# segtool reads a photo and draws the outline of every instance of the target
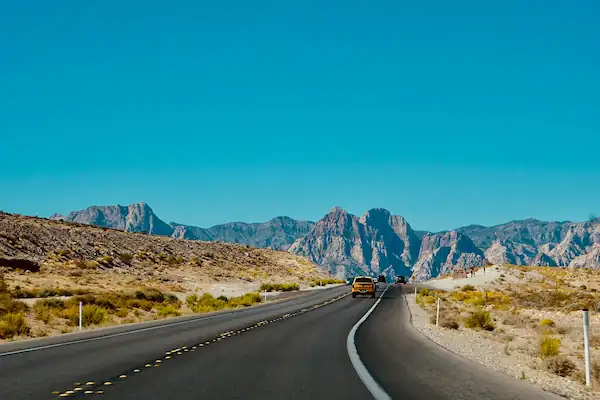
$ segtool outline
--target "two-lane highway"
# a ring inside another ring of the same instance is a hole
[[[100,396],[115,399],[373,399],[372,395],[357,373],[348,355],[347,338],[352,328],[375,303],[374,299],[343,297],[331,302],[327,300],[349,293],[347,286],[315,293],[306,297],[285,302],[159,329],[4,356],[0,346],[0,398],[15,399],[59,398],[55,391],[66,397]],[[493,372],[444,350],[415,331],[409,323],[408,310],[400,287],[391,286],[372,313],[357,330],[355,341],[362,364],[391,399],[533,399],[556,398],[515,379]]]

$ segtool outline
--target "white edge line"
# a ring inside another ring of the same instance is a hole
[[[162,329],[175,326],[206,320],[228,315],[233,313],[225,313],[216,315],[193,319],[156,326],[132,330],[124,332],[101,336],[53,344],[34,347],[2,353],[0,353],[0,357],[23,353],[70,345],[94,341],[108,339],[116,337],[129,335],[152,330]]]
[[[136,329],[118,333],[77,340],[46,345],[27,348],[8,352],[0,353],[0,357],[42,350],[59,347],[94,341],[102,340],[139,333],[142,332],[168,328],[170,327],[192,323],[221,317],[237,313],[239,311],[233,311],[215,315],[197,318],[154,326],[145,328]]]
[[[391,398],[381,387],[369,373],[366,367],[362,362],[358,353],[355,342],[355,335],[357,330],[360,326],[370,315],[378,305],[380,302],[382,297],[391,285],[390,283],[385,289],[374,304],[352,328],[349,333],[347,339],[347,351],[351,362],[356,372],[363,383],[376,400],[391,400]]]

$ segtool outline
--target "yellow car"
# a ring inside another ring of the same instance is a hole
[[[376,287],[372,277],[366,276],[359,276],[354,279],[352,286],[352,297],[354,298],[358,295],[371,295],[372,298],[375,298],[376,294]]]

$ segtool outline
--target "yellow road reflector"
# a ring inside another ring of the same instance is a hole
[[[119,378],[123,379],[127,378],[127,375],[120,375]]]
[[[72,384],[75,386],[78,386],[82,384],[78,382],[77,382]]]
[[[112,385],[112,382],[108,381],[103,384],[106,386]]]
[[[93,385],[96,383],[92,381],[88,381],[90,382],[86,382],[86,385]]]
[[[145,367],[151,367],[151,364],[145,364]]]
[[[97,393],[95,394],[102,394],[105,392],[101,390],[99,390],[95,392]]]
[[[138,369],[134,369],[133,373],[134,371],[134,373],[138,373],[141,371]]]
[[[160,364],[155,364],[154,367],[160,367]]]
[[[176,353],[179,355],[180,355],[184,354],[181,352]]]
[[[74,391],[82,391],[83,389],[79,387],[75,388],[74,387]]]
[[[163,362],[159,359],[158,359],[154,362],[159,363]]]
[[[85,391],[84,394],[93,394],[93,391],[87,390],[89,391]]]
[[[171,357],[170,356],[166,356],[165,359],[171,359]]]
[[[50,394],[55,395],[56,395],[60,394],[60,391],[54,391]]]
[[[65,394],[72,394],[75,392],[72,390],[68,390],[70,391],[66,391]]]
[[[71,395],[67,393],[63,393],[62,395],[61,393],[59,397],[67,397]]]

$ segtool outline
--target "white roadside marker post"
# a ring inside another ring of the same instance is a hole
[[[264,294],[265,298],[264,296],[264,301],[266,304],[267,300],[267,291],[265,288]]]
[[[79,305],[79,329],[81,332],[82,328],[82,303],[80,300]]]
[[[586,386],[591,387],[590,359],[590,355],[589,336],[589,313],[588,309],[583,309],[583,314],[584,336],[585,362],[585,368]]]
[[[440,297],[438,297],[437,300],[437,304],[436,321],[436,327],[439,327],[439,322],[440,304]]]
[[[417,292],[417,288],[415,285],[414,292],[416,298]]]

